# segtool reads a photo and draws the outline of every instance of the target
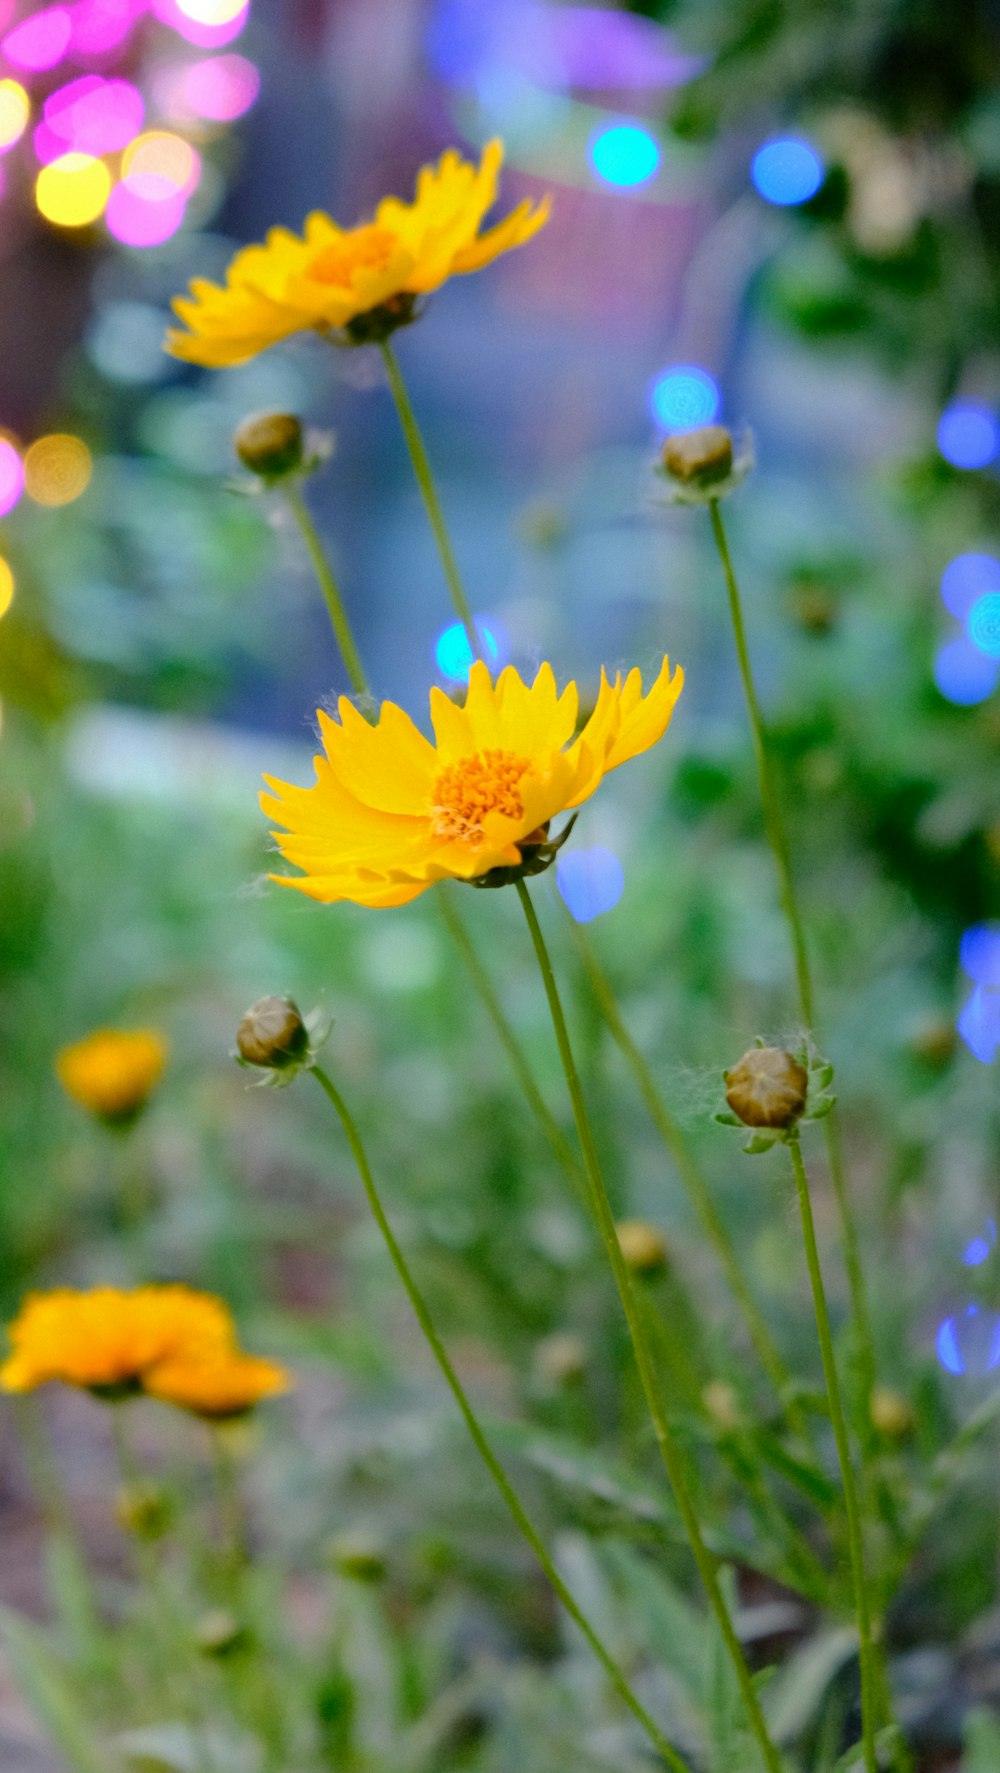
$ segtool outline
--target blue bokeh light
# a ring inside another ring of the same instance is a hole
[[[968,614],[967,629],[970,639],[980,652],[991,659],[1000,659],[1000,592],[989,592],[976,600]]]
[[[457,683],[467,683],[474,657],[464,625],[459,621],[448,626],[440,635],[435,646],[435,658],[442,675]],[[492,670],[500,661],[501,650],[500,635],[496,624],[487,625],[481,618],[474,618],[474,624],[484,659]]]
[[[694,365],[676,365],[659,373],[648,386],[648,407],[655,423],[666,432],[674,432],[710,424],[719,412],[721,398],[718,384],[708,372]]]
[[[992,1064],[1000,1047],[1000,989],[978,985],[959,1013],[957,1021],[958,1032],[973,1056],[983,1064]]]
[[[806,202],[816,194],[825,179],[825,169],[821,157],[807,141],[797,137],[779,137],[766,142],[754,155],[751,167],[751,177],[758,194],[770,203],[781,206],[791,206]]]
[[[985,655],[964,636],[943,645],[936,656],[934,667],[934,680],[941,694],[949,701],[960,706],[971,706],[982,702],[992,693],[1000,679],[1000,662]]]
[[[624,872],[618,857],[606,847],[594,847],[561,852],[557,860],[556,875],[558,890],[576,922],[586,923],[614,908],[621,898],[624,886]]]
[[[970,470],[984,468],[1000,454],[1000,423],[992,410],[977,402],[961,401],[952,404],[943,411],[937,430],[937,443],[941,454],[952,466]]]
[[[959,554],[948,563],[942,574],[940,586],[942,600],[946,608],[961,621],[966,621],[974,604],[983,596],[1000,592],[1000,560],[989,554],[974,551]]]
[[[604,126],[592,136],[588,145],[588,158],[592,169],[603,182],[618,188],[635,187],[646,183],[655,176],[661,162],[661,150],[653,135],[638,123],[619,122]]]
[[[976,983],[1000,987],[1000,923],[983,922],[972,926],[964,932],[960,942],[959,955],[960,963],[967,976]]]
[[[1000,1361],[1000,1316],[973,1303],[941,1323],[936,1336],[936,1347],[938,1358],[947,1371],[953,1374],[981,1377],[993,1370]]]
[[[985,1233],[972,1239],[967,1245],[963,1253],[962,1259],[964,1266],[977,1267],[987,1261],[996,1245],[996,1223],[991,1219],[986,1224]]]

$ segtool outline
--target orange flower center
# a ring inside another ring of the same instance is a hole
[[[309,266],[309,276],[315,280],[349,290],[357,273],[365,271],[385,271],[398,247],[397,237],[388,229],[373,224],[356,230],[325,248]]]
[[[474,843],[481,837],[486,816],[495,811],[510,819],[522,819],[524,810],[519,788],[521,779],[530,766],[530,759],[505,749],[491,748],[450,765],[440,773],[434,785],[431,809],[433,833],[439,838]]]

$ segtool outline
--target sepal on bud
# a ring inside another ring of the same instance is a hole
[[[729,1111],[717,1113],[713,1118],[721,1125],[751,1129],[742,1149],[750,1156],[771,1150],[775,1144],[797,1140],[801,1124],[825,1118],[836,1105],[836,1097],[828,1092],[835,1072],[828,1062],[813,1056],[806,1045],[794,1052],[766,1045],[760,1036],[734,1067],[723,1073]]]

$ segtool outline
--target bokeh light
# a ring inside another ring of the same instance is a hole
[[[987,1261],[996,1245],[996,1224],[992,1219],[987,1221],[984,1233],[970,1240],[963,1252],[962,1261],[965,1266],[978,1267]]]
[[[155,15],[195,46],[208,49],[222,47],[240,34],[247,20],[249,0],[240,0],[234,9],[229,1],[210,8],[208,0],[194,8],[204,13],[214,11],[214,18],[197,17],[190,11],[186,10],[187,0],[182,5],[181,0],[151,0],[151,9]]]
[[[24,488],[24,469],[20,454],[8,438],[0,438],[0,517],[5,516],[14,508],[21,496]]]
[[[782,206],[794,206],[807,201],[816,194],[823,182],[825,171],[822,159],[809,143],[799,137],[778,137],[766,142],[754,155],[751,167],[751,177],[758,194],[771,204]]]
[[[961,621],[965,622],[973,606],[979,598],[990,593],[1000,592],[1000,560],[984,552],[965,552],[953,558],[944,569],[940,584],[941,596],[946,608]]]
[[[969,637],[978,650],[988,657],[1000,660],[1000,592],[991,592],[978,598],[970,610],[967,623]]]
[[[30,100],[24,87],[17,81],[9,78],[0,80],[0,152],[6,151],[21,137],[27,125],[30,114]]]
[[[86,75],[60,88],[45,101],[42,124],[36,134],[36,147],[40,159],[49,160],[70,150],[96,156],[122,150],[142,127],[144,111],[143,96],[132,83],[124,80],[106,80],[96,75]]]
[[[25,490],[35,502],[45,506],[56,507],[71,503],[83,493],[91,478],[93,467],[91,452],[81,438],[70,434],[53,433],[36,440],[27,450],[24,460]]]
[[[254,103],[260,88],[260,75],[255,65],[241,55],[231,54],[202,60],[177,68],[172,102],[168,99],[166,107],[169,115],[177,120],[200,118],[217,122],[232,121],[245,113]]]
[[[940,419],[937,430],[937,442],[940,453],[951,465],[963,469],[971,470],[983,468],[993,461],[1000,452],[1000,424],[995,413],[980,403],[962,400],[946,408]]]
[[[959,957],[961,965],[967,976],[977,983],[1000,987],[1000,923],[984,923],[972,926],[964,932],[960,942]]]
[[[13,572],[8,562],[0,557],[0,619],[6,614],[12,604],[15,592],[15,580]]]
[[[36,203],[41,214],[52,223],[66,227],[83,226],[96,220],[103,213],[111,187],[111,177],[102,160],[74,151],[63,155],[41,169],[36,182]]]
[[[444,676],[457,683],[467,683],[474,657],[463,623],[457,622],[448,626],[440,635],[435,646],[435,658],[439,669]],[[491,622],[489,626],[477,616],[474,625],[483,656],[491,669],[500,662],[501,648],[496,624]]]
[[[149,175],[139,175],[121,181],[110,194],[106,209],[106,222],[110,233],[124,245],[142,248],[159,245],[173,236],[183,224],[186,207],[186,194],[168,185],[165,181]]]
[[[131,301],[108,301],[97,309],[87,336],[87,352],[100,373],[110,380],[126,384],[138,385],[160,382],[172,372],[173,361],[163,350],[164,317],[162,310],[151,303]]]
[[[123,154],[122,171],[125,179],[136,193],[153,200],[178,194],[189,196],[197,185],[201,169],[201,158],[193,146],[182,137],[172,132],[156,130],[136,136]]]
[[[704,370],[694,365],[677,365],[660,372],[649,385],[648,406],[655,423],[667,432],[691,429],[710,423],[718,413],[720,402],[720,391],[713,377]]]
[[[593,134],[588,145],[588,160],[595,174],[605,183],[620,188],[635,187],[646,183],[654,177],[660,165],[661,151],[657,141],[647,129],[635,123],[620,122],[606,125]]]
[[[56,66],[69,48],[72,35],[72,24],[69,12],[65,7],[50,7],[17,24],[3,39],[0,45],[4,56],[12,65],[31,71],[46,71]]]
[[[621,898],[624,887],[624,874],[621,862],[611,850],[601,846],[594,846],[586,849],[568,850],[559,853],[556,866],[557,887],[574,920],[579,923],[587,923],[614,908]]]
[[[939,1361],[948,1372],[957,1376],[983,1377],[1000,1363],[1000,1314],[972,1303],[956,1314],[945,1319],[937,1331],[936,1348]]]
[[[1000,1045],[1000,988],[978,985],[961,1010],[957,1020],[958,1032],[973,1056],[983,1064],[992,1065]]]
[[[108,56],[122,45],[130,33],[139,16],[146,10],[146,0],[76,0],[71,16],[72,32],[72,49],[75,57],[88,59]]]
[[[937,654],[934,665],[934,681],[941,694],[949,701],[960,706],[970,706],[980,703],[990,696],[1000,680],[1000,662],[988,657],[963,636],[942,646]]]

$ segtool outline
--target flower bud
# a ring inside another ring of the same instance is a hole
[[[738,1398],[735,1389],[727,1382],[720,1380],[713,1380],[706,1385],[702,1393],[702,1401],[706,1411],[717,1428],[724,1433],[732,1433],[740,1427],[741,1421]]]
[[[122,1486],[115,1500],[115,1517],[123,1530],[143,1540],[154,1541],[163,1537],[170,1529],[173,1513],[170,1498],[155,1484],[142,1481]]]
[[[870,1412],[872,1424],[879,1434],[890,1439],[901,1439],[911,1432],[915,1424],[915,1415],[910,1403],[898,1393],[888,1387],[876,1386],[871,1395]]]
[[[910,1034],[910,1048],[915,1057],[932,1066],[944,1066],[954,1055],[957,1044],[957,1032],[953,1018],[931,1014],[915,1025]]]
[[[303,462],[303,436],[301,422],[297,416],[281,412],[252,415],[239,425],[233,436],[233,447],[243,465],[266,482],[277,481],[299,470]]]
[[[334,1567],[341,1575],[363,1582],[376,1582],[382,1580],[386,1572],[386,1557],[385,1548],[381,1541],[372,1535],[360,1532],[350,1533],[345,1532],[334,1537],[329,1543],[328,1554]]]
[[[273,995],[261,999],[248,1010],[239,1024],[236,1039],[239,1056],[246,1064],[271,1070],[281,1070],[301,1062],[308,1052],[309,1040],[308,1031],[297,1007],[291,999]]]
[[[727,428],[717,425],[710,425],[698,429],[674,434],[667,437],[662,447],[661,464],[668,475],[681,482],[707,485],[726,478],[733,469],[733,439]]]
[[[580,1337],[570,1332],[555,1332],[540,1341],[536,1346],[534,1360],[536,1371],[540,1378],[554,1385],[570,1384],[581,1379],[586,1371],[587,1345]]]
[[[222,1657],[246,1644],[248,1635],[241,1621],[229,1609],[217,1608],[207,1612],[199,1619],[195,1628],[195,1643],[205,1656]]]
[[[668,1253],[667,1245],[661,1233],[648,1222],[637,1220],[628,1220],[617,1223],[616,1230],[620,1249],[626,1265],[635,1273],[649,1274],[661,1270],[666,1266]]]
[[[809,1083],[807,1070],[791,1053],[775,1047],[753,1047],[725,1075],[727,1104],[742,1122],[750,1127],[786,1130],[792,1127],[805,1110]]]

